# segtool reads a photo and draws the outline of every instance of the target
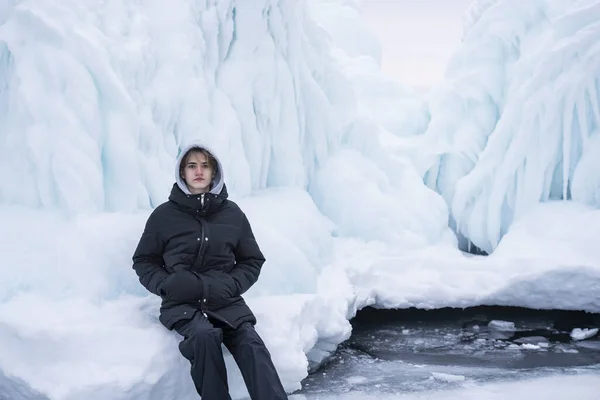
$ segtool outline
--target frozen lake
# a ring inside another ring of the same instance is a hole
[[[600,325],[599,315],[572,312],[538,311],[510,308],[479,307],[462,311],[449,309],[432,311],[406,310],[402,311],[364,310],[353,321],[353,335],[324,366],[304,380],[302,389],[289,398],[299,400],[333,399],[454,398],[496,398],[494,393],[511,393],[511,400],[544,395],[544,399],[568,397],[582,399],[600,399],[600,338],[597,334],[584,340],[574,340],[571,336],[574,328],[592,328]],[[577,333],[591,335],[595,330],[574,332],[578,339]]]

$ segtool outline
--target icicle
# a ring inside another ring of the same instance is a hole
[[[576,111],[574,101],[568,98],[565,104],[565,111],[563,121],[563,163],[562,167],[563,171],[563,191],[562,196],[563,200],[567,200],[568,192],[568,188],[570,165],[570,157],[573,122],[573,115]]]
[[[600,127],[600,106],[598,100],[598,99],[600,95],[597,90],[597,84],[600,84],[600,80],[595,80],[591,86],[590,91],[590,99],[592,106],[592,110],[596,118],[596,125]]]
[[[590,128],[588,123],[587,112],[587,103],[586,98],[587,90],[583,90],[581,94],[581,98],[576,107],[578,124],[580,129],[580,134],[582,142],[582,146],[585,146],[589,138],[590,132]]]

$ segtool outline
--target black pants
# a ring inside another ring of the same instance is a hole
[[[196,388],[203,400],[230,400],[225,364],[222,352],[221,343],[225,344],[235,360],[240,370],[252,400],[281,400],[287,397],[271,359],[270,354],[261,338],[250,323],[243,323],[235,330],[228,327],[216,326],[200,312],[196,312],[192,320],[179,322],[174,328],[185,339],[178,345],[182,355],[191,362],[191,375]]]

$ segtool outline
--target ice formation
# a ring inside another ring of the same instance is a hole
[[[525,2],[503,0],[475,2],[470,9],[462,44],[448,66],[446,83],[436,91],[431,106],[432,120],[426,133],[432,140],[443,144],[438,150],[441,154],[427,175],[428,184],[442,194],[450,206],[452,218],[458,232],[475,245],[489,253],[495,249],[512,222],[524,215],[540,202],[559,199],[574,200],[595,207],[600,207],[600,168],[597,155],[600,151],[600,108],[598,99],[600,87],[600,46],[597,39],[600,34],[600,2],[593,0],[569,1],[537,0]]]

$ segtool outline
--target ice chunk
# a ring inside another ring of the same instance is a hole
[[[541,349],[541,347],[537,345],[529,343],[525,343],[521,345],[521,348],[528,350],[537,350]]]
[[[432,375],[435,380],[446,382],[461,382],[465,380],[465,376],[448,374],[447,373],[433,372],[432,371]]]
[[[353,376],[346,378],[346,380],[349,384],[360,384],[364,383],[368,381],[368,378],[364,376]]]
[[[579,353],[580,352],[576,349],[564,348],[559,349],[564,353],[575,354]]]
[[[502,331],[514,331],[516,330],[514,322],[505,321],[499,320],[493,320],[488,323],[488,327],[495,330]]]
[[[581,347],[590,349],[598,351],[600,351],[600,340],[592,340],[590,341],[579,341],[577,344],[578,347]]]
[[[583,329],[579,328],[574,328],[576,329],[573,329],[570,335],[573,340],[584,340],[590,338],[594,336],[598,333],[599,329],[597,328],[593,328],[591,329],[587,328]]]
[[[515,343],[528,344],[536,344],[536,345],[547,340],[543,337],[539,336],[527,336],[529,337],[524,337],[518,338],[514,340]]]

